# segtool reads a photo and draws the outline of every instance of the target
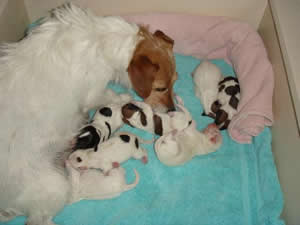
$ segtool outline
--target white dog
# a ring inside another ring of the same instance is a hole
[[[156,154],[159,160],[164,164],[170,166],[177,166],[182,165],[190,160],[194,157],[198,155],[208,154],[217,150],[221,145],[222,141],[222,137],[218,128],[215,124],[211,124],[206,127],[203,132],[198,131],[196,127],[195,120],[187,127],[179,131],[175,130],[165,135],[160,137],[155,143],[155,148]]]
[[[134,182],[130,184],[126,184],[125,173],[125,169],[121,167],[115,168],[110,171],[109,175],[105,175],[99,170],[91,169],[80,171],[72,167],[72,166],[68,160],[66,160],[66,167],[68,171],[69,178],[71,182],[72,190],[70,199],[70,203],[86,199],[100,200],[113,198],[118,197],[123,192],[128,191],[134,188],[139,182],[139,174],[135,169],[134,171],[136,178]]]
[[[176,79],[176,74],[174,57],[172,53],[173,41],[159,30],[152,35],[146,28],[131,24],[118,17],[97,17],[89,12],[69,4],[55,10],[44,21],[41,25],[35,28],[20,42],[3,46],[0,61],[0,181],[0,221],[7,221],[18,215],[28,216],[27,225],[53,225],[52,219],[68,200],[70,186],[63,168],[56,168],[54,162],[57,154],[69,147],[69,142],[82,123],[87,110],[108,102],[104,97],[104,91],[109,80],[117,81],[127,87],[133,87],[143,98],[154,106],[166,109],[174,107],[172,100],[172,86]],[[166,91],[156,88],[158,78],[161,85],[168,84]],[[149,90],[143,89],[146,85]]]
[[[89,168],[97,169],[101,169],[106,175],[113,168],[121,166],[120,164],[132,158],[141,160],[143,163],[147,163],[148,159],[148,155],[146,150],[140,147],[140,143],[139,139],[136,135],[128,133],[129,132],[124,133],[120,132],[113,137],[99,145],[97,149],[77,150],[70,155],[68,159],[70,163],[74,168],[85,169],[91,169]]]

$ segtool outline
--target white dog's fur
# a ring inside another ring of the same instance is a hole
[[[195,120],[189,126],[179,131],[175,130],[165,135],[160,137],[155,143],[155,148],[156,154],[159,160],[164,164],[170,166],[178,166],[183,164],[187,162],[197,155],[201,155],[210,153],[216,151],[221,145],[222,141],[222,137],[218,128],[215,124],[211,124],[201,132],[197,130]]]
[[[148,155],[146,150],[140,147],[140,142],[138,136],[127,132],[123,133],[119,132],[112,137],[108,140],[100,144],[97,151],[93,149],[81,150],[77,150],[69,156],[69,161],[71,165],[75,168],[84,169],[89,169],[91,168],[96,169],[100,169],[106,174],[113,168],[130,159],[131,158],[142,160],[143,163],[147,163],[148,159]]]
[[[130,84],[126,70],[134,50],[139,40],[137,25],[130,24],[117,17],[97,17],[72,5],[56,9],[39,27],[33,29],[25,39],[18,43],[8,44],[2,48],[4,56],[0,58],[0,178],[0,220],[4,221],[12,218],[6,210],[14,211],[16,215],[22,214],[28,216],[27,225],[48,225],[53,224],[52,217],[64,206],[68,199],[70,185],[63,170],[55,167],[53,161],[58,153],[69,147],[69,141],[78,129],[83,120],[86,111],[106,102],[103,96],[105,87],[110,80],[118,81],[129,88]]]
[[[117,197],[122,194],[122,192],[128,191],[134,188],[139,182],[139,174],[135,169],[134,171],[136,178],[134,182],[130,184],[126,183],[125,173],[125,169],[121,167],[115,168],[110,171],[109,175],[105,175],[99,170],[93,169],[89,169],[84,171],[80,171],[72,167],[68,160],[66,162],[66,166],[71,184],[72,191],[70,199],[70,203],[86,199],[100,200],[113,198]]]
[[[220,69],[214,64],[208,61],[202,61],[193,72],[193,80],[194,84],[195,94],[200,100],[203,106],[205,114],[208,115],[212,113],[211,107],[213,103],[217,100],[218,96],[218,84],[221,80],[223,76],[222,75]]]

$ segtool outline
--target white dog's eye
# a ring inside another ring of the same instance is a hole
[[[167,88],[155,88],[155,91],[162,92],[164,92],[168,90]]]
[[[192,123],[192,120],[190,120],[188,124],[189,127]]]

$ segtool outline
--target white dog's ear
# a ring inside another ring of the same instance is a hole
[[[152,84],[154,80],[155,76],[155,74],[159,69],[159,65],[157,64],[152,63],[150,59],[145,55],[139,55],[135,57],[134,57],[130,63],[128,70],[129,76],[134,89],[137,93],[140,96],[145,99],[149,96],[152,90]]]
[[[157,30],[156,32],[155,30],[154,36],[158,38],[163,41],[163,42],[167,47],[172,49],[174,45],[174,40],[172,39],[161,31],[162,30]]]

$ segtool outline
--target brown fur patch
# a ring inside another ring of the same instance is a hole
[[[138,34],[142,39],[137,46],[133,54],[133,56],[128,68],[129,75],[133,88],[137,93],[140,96],[146,100],[144,101],[154,107],[162,106],[167,109],[174,108],[173,95],[173,85],[177,78],[175,59],[173,53],[173,40],[166,35],[161,31],[156,31],[153,35],[144,27],[140,27],[140,30]],[[158,91],[161,89],[165,89],[167,91]]]

